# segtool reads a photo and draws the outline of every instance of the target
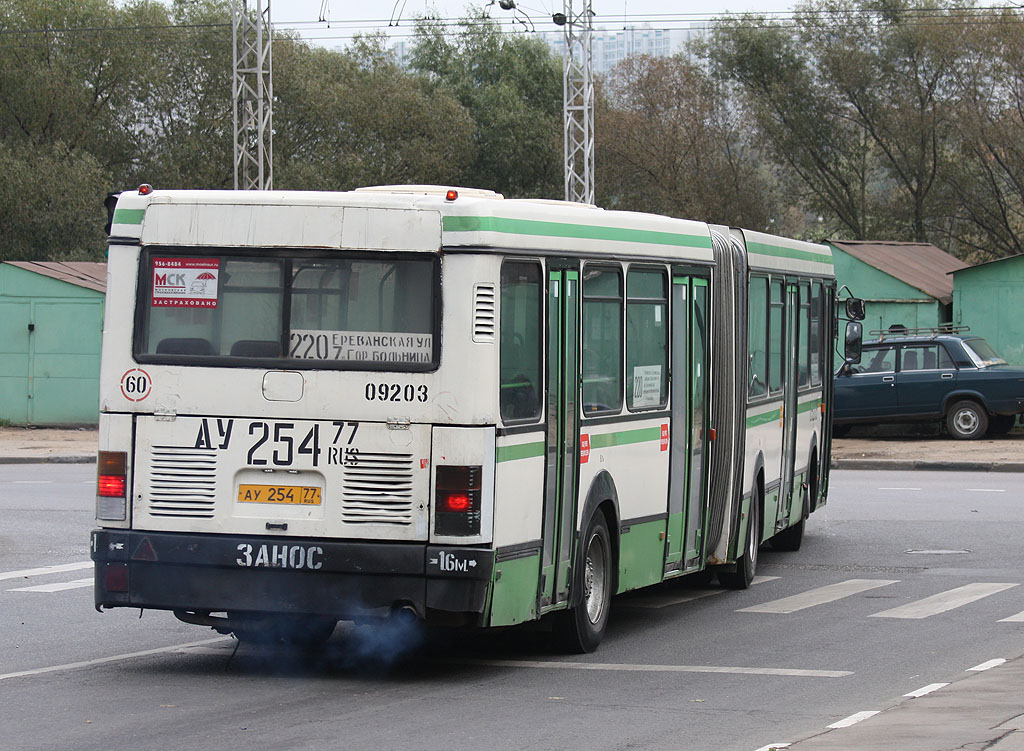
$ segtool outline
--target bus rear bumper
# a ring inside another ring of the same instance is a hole
[[[211,535],[102,529],[91,532],[91,556],[95,564],[94,594],[97,609],[124,607],[184,611],[320,615],[348,619],[384,615],[397,608],[411,606],[419,617],[429,621],[431,612],[483,614],[493,567],[493,553],[491,549],[407,543],[333,541],[278,537]]]

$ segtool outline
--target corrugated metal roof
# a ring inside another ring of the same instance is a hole
[[[6,261],[5,263],[52,278],[86,288],[105,293],[106,289],[107,264],[96,262],[36,262]]]
[[[969,266],[954,256],[929,243],[874,241],[828,241],[834,246],[869,265],[898,279],[946,304],[952,303],[953,281],[949,273]]]
[[[978,263],[968,267],[972,269],[987,266],[993,264],[999,263],[1013,259],[1018,259],[1024,257],[1024,254],[1015,254],[1013,255],[1007,256],[989,261]],[[957,271],[961,271],[964,269],[955,269],[952,271],[946,273],[952,274]]]

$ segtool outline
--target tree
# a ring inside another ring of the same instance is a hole
[[[776,212],[769,171],[742,131],[742,116],[725,95],[723,88],[683,55],[672,57],[628,57],[608,75],[600,89],[596,143],[597,189],[601,205],[762,229],[769,226]]]
[[[405,183],[454,184],[471,160],[473,124],[469,114],[449,92],[432,92],[425,82],[399,69],[383,46],[384,38],[362,38],[344,53],[312,48],[292,38],[275,42],[275,188],[342,190],[366,185]]]
[[[958,22],[961,2],[939,6],[928,0],[820,0],[799,7],[793,30],[752,15],[722,24],[707,52],[719,75],[740,85],[746,103],[776,157],[792,169],[804,186],[808,206],[829,212],[855,238],[927,240],[937,210],[930,199],[951,147],[951,109],[957,93],[956,71],[963,66],[963,24]]]
[[[468,110],[475,125],[472,160],[462,174],[463,184],[496,190],[509,196],[559,198],[563,195],[563,161],[561,131],[562,107],[562,69],[541,40],[514,34],[503,34],[497,24],[482,14],[463,20],[461,31],[451,36],[437,19],[422,19],[417,26],[410,67],[427,79],[433,96],[452,95]]]

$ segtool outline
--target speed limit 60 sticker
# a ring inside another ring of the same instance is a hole
[[[125,398],[133,402],[138,402],[143,400],[148,397],[152,389],[152,380],[147,372],[139,368],[134,368],[125,372],[122,376],[120,382],[121,391]]]

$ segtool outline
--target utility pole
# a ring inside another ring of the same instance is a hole
[[[575,0],[578,10],[574,9],[574,0],[564,0],[563,19],[556,18],[564,23],[565,52],[564,61],[563,102],[565,196],[566,201],[594,204],[594,93],[592,44],[593,14],[590,0]]]
[[[271,190],[273,185],[272,168],[272,46],[270,16],[270,0],[255,0],[255,15],[249,13],[249,0],[235,0],[232,4],[233,36],[233,141],[234,185],[235,190]]]

